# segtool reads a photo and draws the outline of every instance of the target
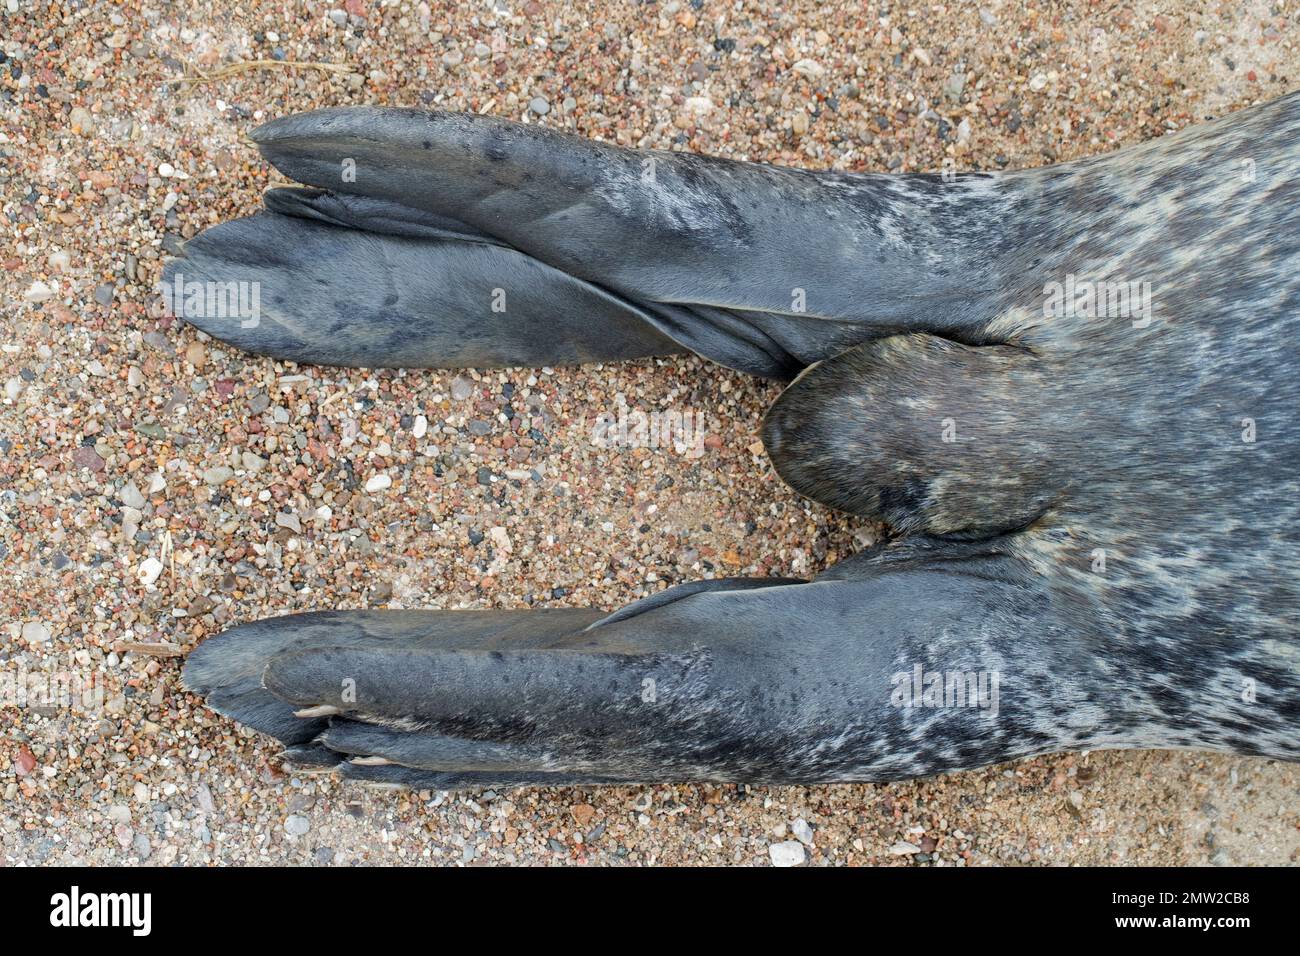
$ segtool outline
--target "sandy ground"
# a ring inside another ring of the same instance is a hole
[[[56,5],[0,0],[0,212],[4,226],[0,436],[0,693],[0,858],[6,863],[768,863],[772,844],[801,839],[807,862],[933,865],[1295,863],[1300,847],[1297,768],[1268,761],[1173,753],[1062,755],[908,784],[803,788],[673,787],[468,794],[380,793],[281,772],[272,748],[179,690],[181,656],[222,627],[266,616],[326,607],[618,606],[675,582],[711,575],[811,574],[874,539],[874,531],[793,496],[755,445],[760,417],[777,388],[688,358],[585,369],[386,373],[295,367],[236,353],[158,315],[154,286],[167,251],[208,224],[252,211],[272,175],[242,137],[259,120],[320,105],[382,103],[492,112],[634,146],[683,149],[818,168],[911,171],[1032,166],[1111,150],[1292,90],[1299,79],[1295,2],[874,4],[689,0],[611,5],[507,0],[441,6],[400,2],[163,4],[154,0]],[[589,427],[623,400],[632,408],[702,411],[710,435],[700,456],[593,448]],[[15,693],[59,674],[93,675],[107,693],[87,707]],[[253,59],[276,65],[231,74],[222,67]],[[393,486],[368,494],[365,480],[382,471]],[[286,64],[343,63],[335,73]]]

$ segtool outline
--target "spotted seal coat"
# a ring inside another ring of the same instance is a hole
[[[800,171],[675,153],[638,153],[485,117],[367,108],[326,110],[274,121],[253,134],[266,159],[306,187],[270,191],[265,212],[203,232],[167,270],[188,280],[261,282],[262,314],[256,325],[187,315],[207,332],[246,349],[296,361],[359,366],[542,365],[693,351],[735,369],[791,381],[764,420],[763,440],[780,475],[802,495],[887,525],[889,539],[809,581],[716,579],[675,587],[621,610],[319,612],[246,623],[202,644],[186,661],[184,681],[218,711],[283,740],[291,760],[371,782],[439,787],[680,780],[775,782],[880,781],[965,769],[1026,756],[1082,748],[1192,748],[1294,760],[1300,757],[1300,353],[1300,95],[1292,95],[1139,146],[1065,165],[998,174],[882,176]]]

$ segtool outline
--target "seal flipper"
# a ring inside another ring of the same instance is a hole
[[[984,554],[978,560],[1003,565],[1006,573],[963,574],[955,560],[815,582],[698,591],[589,630],[598,612],[347,612],[303,623],[311,637],[296,641],[261,639],[250,653],[264,661],[263,691],[289,709],[328,723],[312,737],[310,757],[338,748],[342,775],[382,783],[437,787],[685,780],[804,782],[895,779],[958,769],[1071,747],[1148,745],[1162,740],[1151,716],[1126,713],[1123,700],[1106,690],[1104,668],[1068,640],[1035,579],[1013,557]],[[984,684],[967,709],[891,703],[900,673],[916,664],[1002,679],[1002,699]],[[224,635],[208,642],[204,671],[241,648]],[[275,625],[288,635],[301,625],[290,616]]]
[[[637,299],[771,313],[805,321],[827,318],[878,324],[917,311],[908,304],[923,300],[932,314],[935,294],[945,290],[969,300],[988,263],[987,232],[997,224],[990,211],[1002,187],[991,174],[956,179],[823,173],[679,153],[634,150],[488,116],[373,107],[326,108],[270,121],[250,134],[267,160],[291,179],[328,190],[384,199],[458,220],[568,272]],[[800,288],[808,301],[797,303]]]
[[[449,368],[583,364],[672,354],[682,350],[633,304],[514,250],[478,237],[452,237],[450,222],[419,223],[388,204],[369,202],[365,214],[382,218],[388,232],[369,232],[323,222],[330,213],[342,221],[362,204],[339,204],[331,211],[322,202],[279,196],[273,205],[322,213],[312,218],[268,212],[215,226],[186,243],[183,257],[169,261],[163,274],[173,313],[219,339],[251,352],[304,363],[360,367]]]
[[[263,125],[252,133],[264,156],[287,176],[326,191],[317,199],[289,198],[299,214],[341,222],[336,207],[355,202],[346,221],[362,229],[455,228],[523,252],[628,303],[679,346],[742,372],[787,379],[813,362],[885,333],[915,328],[973,334],[992,316],[982,305],[989,291],[1001,287],[992,250],[1012,192],[1001,179],[981,173],[942,183],[939,178],[818,173],[676,153],[635,151],[490,117],[353,106],[290,116]],[[600,351],[605,315],[587,327],[585,348]],[[281,211],[293,211],[273,192],[267,202]]]
[[[261,679],[269,661],[277,654],[321,647],[410,647],[485,648],[546,644],[561,635],[577,631],[605,616],[603,610],[543,609],[530,611],[450,611],[434,612],[378,611],[358,612],[336,611],[314,612],[269,618],[230,628],[208,640],[187,656],[182,676],[184,688],[205,696],[212,709],[279,740],[289,747],[309,743],[329,728],[328,716],[305,718],[296,715],[298,708],[264,690]]]

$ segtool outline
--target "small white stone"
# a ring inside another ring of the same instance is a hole
[[[513,551],[513,545],[506,529],[501,526],[495,526],[489,529],[489,535],[494,546],[502,552],[509,553]]]
[[[417,415],[414,420],[412,434],[415,439],[420,439],[427,433],[428,427],[428,421],[426,416],[422,415]]]
[[[912,855],[920,852],[920,847],[907,842],[900,841],[894,844],[889,848],[889,852],[893,855],[897,856]]]
[[[30,303],[38,303],[46,301],[53,297],[55,293],[54,289],[45,283],[38,280],[33,282],[24,295],[25,300]]]
[[[769,857],[773,866],[778,867],[791,867],[803,864],[806,858],[806,853],[803,845],[796,841],[792,840],[769,845],[768,849]]]
[[[164,162],[158,166],[157,172],[159,176],[163,178],[171,178],[175,173],[175,168],[170,163]]]
[[[804,818],[797,818],[791,825],[791,833],[803,844],[810,847],[813,846],[814,840],[813,832],[810,826]]]
[[[145,508],[146,500],[143,495],[134,483],[129,483],[122,488],[120,494],[120,498],[123,504],[128,507],[139,510]]]
[[[153,495],[163,491],[166,487],[166,480],[161,472],[155,472],[150,480],[149,489],[149,494]]]
[[[22,636],[25,641],[32,644],[39,643],[43,643],[49,640],[51,636],[50,628],[42,622],[36,621],[32,621],[24,624],[22,630]]]
[[[377,492],[389,488],[392,484],[391,476],[381,473],[370,478],[366,483],[365,488],[366,492],[371,493]]]
[[[276,512],[275,519],[277,526],[286,528],[296,533],[301,533],[301,527],[299,519],[296,514],[292,513]]]
[[[146,586],[150,586],[155,583],[163,570],[164,566],[160,561],[153,557],[149,557],[142,562],[137,572],[137,576],[140,583]]]
[[[1048,80],[1047,76],[1041,72],[1034,75],[1029,82],[1029,88],[1035,92],[1040,92],[1046,87]]]

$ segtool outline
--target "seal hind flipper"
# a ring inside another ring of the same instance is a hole
[[[208,640],[188,655],[182,674],[183,687],[206,697],[211,708],[276,738],[288,746],[310,742],[328,728],[326,717],[304,719],[294,714],[299,709],[267,692],[262,685],[263,672],[276,654],[318,647],[376,646],[489,648],[500,644],[515,646],[546,642],[555,636],[579,630],[604,616],[604,612],[567,609],[545,609],[534,611],[437,612],[377,611],[321,611],[268,618],[233,627]]]
[[[345,776],[412,785],[469,786],[503,780],[681,780],[788,782],[893,779],[962,768],[1073,746],[1155,744],[1160,728],[1147,714],[1125,712],[1108,699],[1103,668],[1051,633],[1063,632],[1035,581],[1015,558],[985,554],[981,560],[1003,562],[1005,575],[963,575],[944,563],[806,583],[700,591],[589,630],[591,611],[547,619],[543,612],[524,612],[513,621],[513,638],[482,641],[498,612],[417,612],[386,620],[384,612],[350,612],[325,628],[304,620],[311,637],[254,649],[265,660],[264,689],[289,709],[338,708],[312,736],[312,746],[342,753],[338,768]],[[985,697],[972,697],[969,710],[936,708],[891,699],[914,664],[969,672]],[[232,653],[238,644],[222,635],[213,657]],[[277,624],[287,635],[297,627],[292,616]],[[383,640],[364,635],[378,626],[389,634]]]
[[[258,226],[202,235],[165,271],[168,282],[180,273],[212,283],[267,282],[265,328],[187,317],[207,332],[251,351],[317,364],[423,367],[566,364],[692,351],[731,368],[787,380],[810,363],[900,327],[975,331],[986,290],[996,287],[989,253],[1005,199],[997,179],[973,175],[948,185],[929,178],[818,173],[680,154],[629,150],[488,117],[357,106],[285,117],[259,127],[252,135],[269,162],[309,187],[268,191],[266,208],[279,218],[253,217]],[[312,283],[289,284],[256,268],[271,261],[312,273]],[[303,229],[297,220],[341,227],[335,234]],[[497,245],[500,255],[466,253],[465,245]]]
[[[322,215],[308,218],[265,212],[208,229],[187,243],[182,257],[170,260],[164,270],[164,289],[172,294],[174,312],[208,334],[251,352],[304,363],[359,367],[451,368],[580,364],[672,354],[681,350],[637,306],[514,250],[480,238],[457,238],[439,227],[423,225],[424,236],[386,207],[388,232],[372,232],[330,224]],[[208,292],[236,289],[245,308],[209,307]],[[333,210],[340,218],[357,207],[357,203]],[[296,203],[321,211],[322,202]],[[278,208],[290,208],[283,197],[273,202]]]
[[[943,290],[967,297],[987,260],[988,214],[996,209],[1000,181],[991,176],[968,176],[953,184],[934,178],[823,173],[674,152],[634,150],[491,116],[377,107],[325,108],[269,121],[250,134],[266,159],[286,176],[311,186],[391,201],[464,222],[564,271],[639,300],[702,305],[796,317],[887,324],[900,304],[925,299]],[[808,294],[803,308],[792,301],[800,287]]]

